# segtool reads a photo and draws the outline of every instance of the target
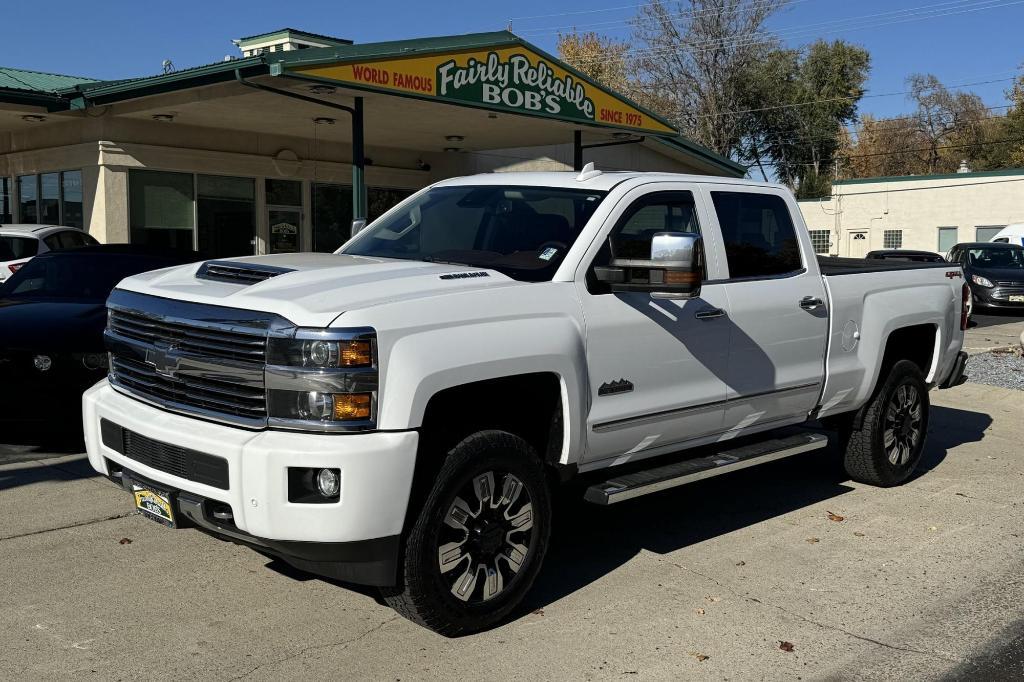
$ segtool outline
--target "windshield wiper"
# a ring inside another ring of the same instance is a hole
[[[462,262],[442,259],[437,258],[429,256],[422,256],[419,260],[432,263],[455,265],[459,266],[470,267],[478,267],[471,264]]]

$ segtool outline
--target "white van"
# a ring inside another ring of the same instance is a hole
[[[995,242],[1015,244],[1024,246],[1024,223],[1017,223],[1006,226],[989,241]]]

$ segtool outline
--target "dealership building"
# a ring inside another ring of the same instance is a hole
[[[665,171],[741,177],[745,168],[681,137],[674,126],[507,31],[368,44],[288,29],[233,41],[239,54],[206,66],[176,70],[168,63],[159,75],[119,80],[99,80],[0,67],[0,221],[79,225],[104,242],[125,242],[197,249],[210,256],[336,249],[347,237],[353,219],[374,218],[412,192],[444,178],[481,172],[513,170],[571,170],[593,160],[603,170]]]
[[[853,179],[834,182],[830,197],[798,202],[818,253],[859,258],[874,249],[905,249],[922,250],[945,254],[956,242],[987,241],[1009,224],[1024,222],[1024,168],[973,173],[962,163],[961,171],[954,174]]]

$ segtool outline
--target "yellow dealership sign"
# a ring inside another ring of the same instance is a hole
[[[433,55],[289,67],[289,71],[295,74],[377,90],[396,92],[420,97],[501,110],[665,135],[676,135],[676,131],[652,115],[565,69],[557,63],[521,45],[482,51],[478,49]]]

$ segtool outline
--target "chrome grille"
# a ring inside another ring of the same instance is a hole
[[[171,410],[252,428],[267,426],[267,404],[265,376],[268,333],[291,327],[289,322],[273,314],[177,301],[116,290],[108,300],[109,316],[105,338],[111,355],[110,382],[120,390]]]
[[[162,342],[172,344],[184,350],[204,356],[251,362],[265,363],[266,341],[266,330],[259,330],[255,333],[237,331],[177,322],[170,322],[135,312],[121,309],[111,310],[108,322],[109,329],[117,334],[151,344]]]
[[[249,419],[266,419],[266,400],[264,386],[254,387],[241,386],[229,382],[184,375],[169,377],[161,374],[151,365],[115,355],[111,369],[119,384],[146,397],[151,397],[159,400]]]

